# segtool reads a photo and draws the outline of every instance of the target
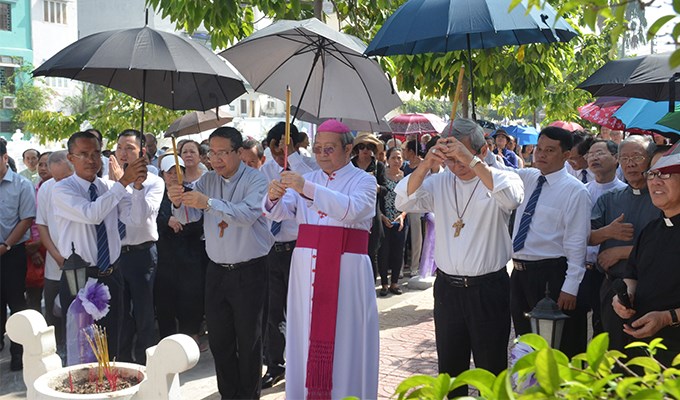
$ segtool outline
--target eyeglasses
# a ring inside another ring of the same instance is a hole
[[[375,152],[377,149],[375,145],[374,144],[370,144],[360,143],[356,145],[355,148],[360,151],[365,149],[369,149],[371,151]]]
[[[595,152],[589,152],[584,155],[584,159],[589,160],[587,159],[600,158],[607,156],[608,155],[613,155],[612,153],[603,151],[597,151]]]
[[[643,176],[648,180],[650,181],[657,177],[662,180],[669,180],[672,174],[670,173],[662,173],[659,171],[645,171],[647,172],[643,172]]]
[[[101,159],[101,153],[102,152],[98,151],[97,152],[89,153],[77,153],[79,154],[71,153],[70,154],[81,161],[86,159],[93,160],[93,161]]]
[[[235,150],[237,149],[233,149],[229,150],[225,150],[219,151],[209,150],[206,155],[210,158],[222,158],[226,157],[229,153],[237,151]]]
[[[645,156],[639,155],[637,156],[620,156],[618,161],[622,164],[627,164],[632,161],[635,165],[636,164],[643,162],[646,158]]]
[[[312,151],[315,154],[320,154],[322,153],[327,156],[333,154],[336,149],[337,145],[328,145],[326,146],[317,145],[313,146]]]

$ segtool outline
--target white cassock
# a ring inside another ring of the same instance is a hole
[[[341,256],[333,372],[333,385],[331,395],[334,400],[353,395],[362,399],[376,399],[378,382],[379,328],[374,279],[370,259],[366,254],[345,253]],[[275,220],[294,219],[300,224],[341,227],[369,231],[375,211],[377,185],[375,177],[349,163],[329,176],[320,170],[305,174],[305,194],[310,200],[289,189],[283,198],[273,205],[265,197],[263,210],[268,218]],[[296,247],[292,257],[287,304],[286,345],[286,398],[297,400],[306,398],[305,382],[309,343],[313,288],[315,274],[317,249]]]

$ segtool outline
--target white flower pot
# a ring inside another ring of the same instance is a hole
[[[120,390],[113,392],[107,392],[91,394],[80,394],[57,391],[53,388],[65,379],[68,379],[69,372],[71,372],[73,380],[78,380],[82,377],[88,377],[91,369],[97,369],[97,363],[81,364],[71,366],[50,371],[40,376],[34,383],[35,392],[38,399],[53,400],[105,400],[117,399],[124,400],[133,399],[139,390],[142,382],[147,379],[146,370],[145,366],[131,363],[115,362],[110,365],[116,368],[121,377],[138,377],[141,372],[142,381],[136,385]]]

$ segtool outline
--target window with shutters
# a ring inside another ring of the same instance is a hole
[[[44,11],[44,21],[47,22],[61,24],[67,24],[67,3],[62,1],[45,0],[43,3]]]
[[[11,14],[11,7],[9,3],[0,2],[0,31],[12,31]]]

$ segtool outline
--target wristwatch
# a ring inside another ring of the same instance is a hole
[[[469,165],[469,168],[473,168],[479,163],[483,161],[478,157],[475,154],[472,159]]]
[[[210,197],[207,201],[207,206],[205,210],[206,211],[210,211],[212,208],[212,203],[213,199],[211,198]]]
[[[0,243],[0,245],[1,245],[5,246],[8,252],[11,250],[11,246],[8,244],[4,242]],[[677,318],[676,316],[676,320],[677,322]]]
[[[672,327],[676,327],[680,326],[680,321],[678,320],[678,316],[675,309],[673,308],[668,310],[671,315],[672,321],[670,325]]]

